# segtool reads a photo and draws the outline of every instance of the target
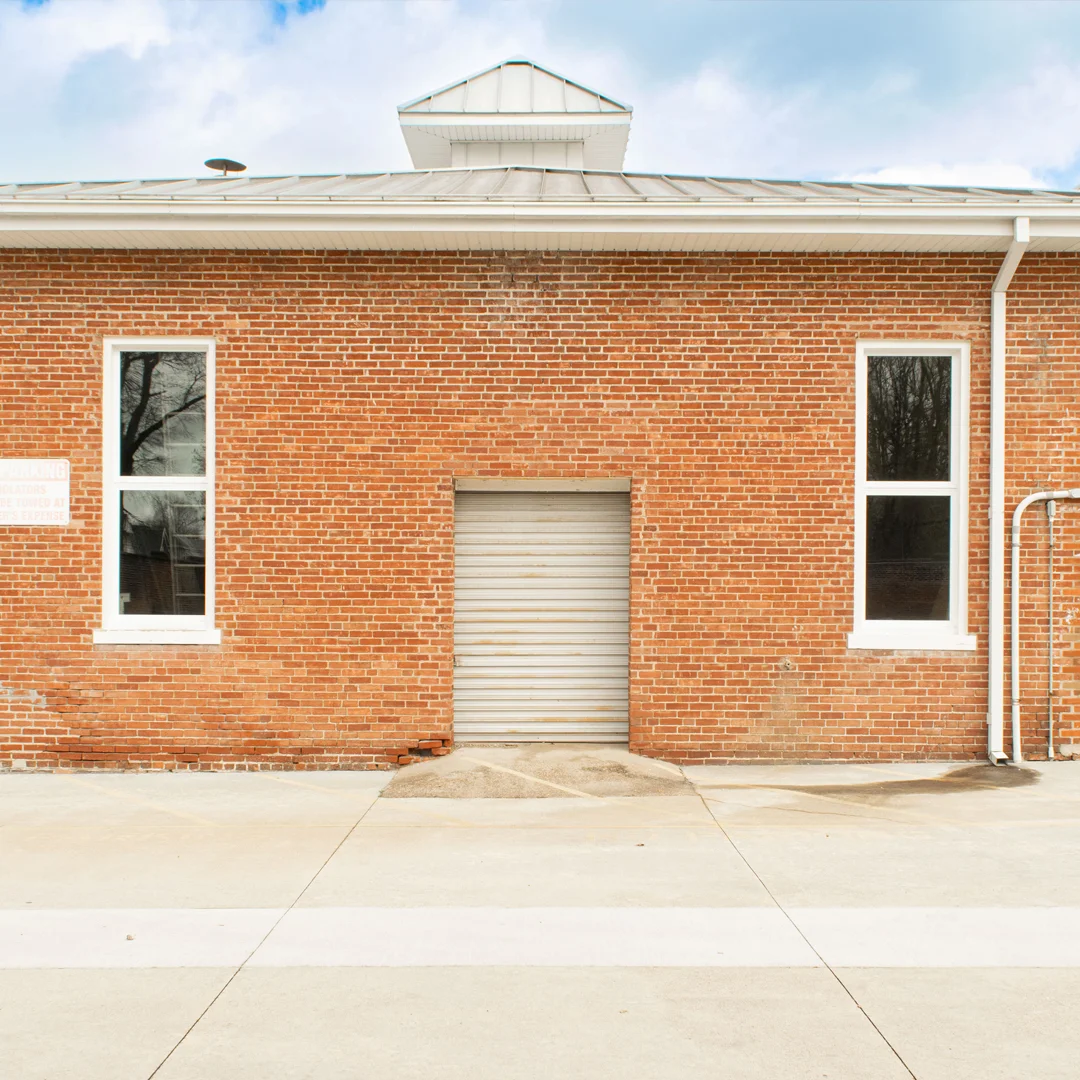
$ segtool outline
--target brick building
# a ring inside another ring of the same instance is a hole
[[[526,61],[511,61],[402,107],[398,115],[417,171],[395,174],[0,185],[0,763],[16,767],[377,767],[472,740],[614,741],[671,760],[1004,759],[1010,752],[1009,516],[1026,495],[1080,485],[1080,193],[740,180],[622,173],[630,109]],[[1058,749],[1078,744],[1080,506],[1058,497],[1052,604],[1045,499],[1025,515],[1019,598],[1019,725],[1026,753],[1046,755],[1051,701]]]

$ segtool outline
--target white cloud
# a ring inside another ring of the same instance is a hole
[[[24,70],[33,70],[46,77],[58,73],[80,58],[110,49],[119,49],[131,57],[140,58],[151,46],[167,44],[170,37],[166,15],[159,0],[82,0],[78,3],[48,4],[39,7],[5,6],[0,19],[0,39],[4,44],[5,59],[17,61]]]
[[[885,98],[908,94],[918,89],[919,81],[917,73],[908,69],[893,69],[880,72],[866,88],[866,94],[870,97]]]
[[[626,167],[714,174],[1032,187],[1069,177],[1080,161],[1080,65],[1044,55],[1027,73],[995,74],[996,81],[935,95],[926,73],[899,61],[884,64],[877,77],[843,90],[797,72],[769,78],[750,65],[735,69],[711,58],[666,81],[622,55],[605,39],[576,42],[552,32],[563,5],[373,0],[362,3],[329,2],[326,8],[276,24],[266,3],[162,0],[54,0],[39,9],[0,3],[0,179],[57,179],[200,174],[205,157],[224,155],[246,161],[254,174],[360,171],[409,167],[394,111],[397,104],[513,54],[524,53],[636,106]]]
[[[0,175],[4,179],[186,175],[200,173],[203,158],[223,154],[248,162],[253,173],[358,171],[410,167],[394,112],[397,103],[522,51],[546,59],[546,33],[536,9],[498,5],[495,15],[465,11],[458,3],[408,2],[331,3],[324,9],[274,25],[267,5],[248,3],[170,3],[166,0],[54,2],[39,10],[0,5]],[[602,55],[576,48],[558,58],[574,70],[602,71],[609,65]]]
[[[1023,165],[1003,163],[926,163],[909,165],[893,166],[836,178],[872,183],[889,184],[914,184],[938,186],[964,186],[1002,188],[1031,188],[1046,187],[1046,182]]]
[[[709,63],[698,71],[667,86],[644,88],[637,93],[628,164],[641,169],[722,175],[797,175],[796,162],[801,158],[800,146],[818,108],[819,93],[812,87],[802,87],[784,94],[766,92]]]
[[[896,71],[861,91],[843,95],[811,81],[770,89],[707,62],[697,71],[653,92],[637,112],[630,154],[635,167],[709,173],[716,175],[785,178],[807,177],[874,181],[1027,187],[1047,186],[1056,171],[1075,168],[1080,161],[1080,66],[1043,63],[1029,75],[997,84],[991,92],[966,93],[950,101],[919,96],[913,74]]]

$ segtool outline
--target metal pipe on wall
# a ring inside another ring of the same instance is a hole
[[[994,764],[1003,764],[1007,759],[1004,750],[1004,668],[1005,494],[1006,292],[1030,241],[1030,219],[1025,216],[1013,219],[1013,237],[993,284],[991,294],[990,417],[990,508],[989,569],[988,758]]]
[[[1020,586],[1020,555],[1021,551],[1020,528],[1023,512],[1034,502],[1073,499],[1080,499],[1080,488],[1042,491],[1028,495],[1018,504],[1013,513],[1011,538],[1012,560],[1010,610],[1010,648],[1012,762],[1018,765],[1022,760],[1020,725],[1020,683],[1019,608]],[[1050,752],[1052,757],[1052,731]],[[1048,515],[1052,520],[1053,514],[1048,511]]]
[[[1054,553],[1055,543],[1054,524],[1056,508],[1056,500],[1050,499],[1045,504],[1048,523],[1048,637],[1047,645],[1048,659],[1047,691],[1048,729],[1047,760],[1055,760],[1054,739],[1054,712],[1053,708],[1054,686]]]

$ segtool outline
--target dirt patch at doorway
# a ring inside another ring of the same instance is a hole
[[[636,756],[623,749],[598,746],[555,746],[546,743],[517,746],[491,746],[459,747],[449,756],[408,766],[399,771],[383,791],[382,798],[546,798],[674,796],[694,795],[694,789],[677,766]]]

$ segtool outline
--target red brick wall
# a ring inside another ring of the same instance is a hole
[[[1080,275],[1075,257],[1031,256],[1025,259],[1009,293],[1009,481],[1007,506],[1010,517],[1017,502],[1028,493],[1047,489],[1080,487]],[[1021,709],[1025,757],[1045,758],[1047,750],[1048,654],[1048,526],[1043,503],[1028,508],[1022,522],[1021,619]],[[1080,502],[1058,502],[1055,526],[1055,725],[1058,745],[1080,743]]]
[[[988,295],[998,256],[599,255],[94,252],[0,252],[0,455],[72,459],[72,524],[67,529],[0,529],[0,760],[71,766],[220,767],[364,767],[394,762],[410,745],[451,735],[453,476],[633,476],[631,748],[677,761],[981,758],[985,748]],[[853,564],[854,344],[857,338],[967,339],[972,347],[969,629],[980,638],[977,653],[849,652]],[[217,339],[218,647],[92,646],[100,611],[100,496],[102,337],[211,335]],[[1011,291],[1012,351],[1009,503],[1044,482],[1075,482],[1080,258],[1029,256]],[[1025,576],[1025,735],[1033,751],[1045,734],[1044,552],[1033,542]],[[1066,510],[1059,561],[1059,620],[1079,611],[1080,505]],[[1080,615],[1063,632],[1061,714],[1079,738]]]

